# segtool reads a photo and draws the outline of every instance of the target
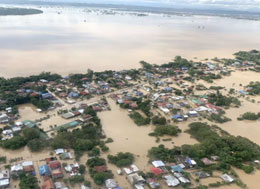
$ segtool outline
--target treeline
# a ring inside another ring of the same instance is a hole
[[[26,15],[39,14],[43,13],[43,11],[38,9],[26,8],[10,8],[0,7],[0,16],[18,15]]]
[[[163,146],[155,147],[149,151],[149,155],[151,159],[161,159],[168,162],[176,162],[174,156],[179,155],[183,155],[188,156],[195,159],[199,164],[205,168],[210,171],[218,169],[219,170],[229,170],[233,166],[243,169],[246,172],[251,172],[254,170],[253,166],[249,166],[246,164],[260,158],[260,147],[256,144],[246,138],[240,136],[236,137],[228,134],[217,127],[213,127],[201,122],[190,123],[188,133],[194,138],[198,140],[201,144],[189,145],[184,145],[180,147],[176,147],[172,149],[168,149]],[[204,166],[200,159],[205,157],[209,158],[212,156],[218,156],[219,160],[216,164],[208,166]]]

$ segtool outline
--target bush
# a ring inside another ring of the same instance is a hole
[[[162,136],[166,135],[173,136],[178,136],[178,135],[181,131],[177,126],[173,126],[168,125],[164,126],[157,126],[154,131],[154,132],[149,135],[156,136]]]
[[[79,183],[83,183],[85,180],[83,176],[81,175],[74,175],[76,176],[72,176],[68,179],[71,185],[73,185]]]
[[[140,113],[136,112],[132,113],[129,115],[131,119],[132,118],[134,120],[135,124],[139,126],[146,125],[150,124],[150,118],[144,118]]]
[[[133,154],[132,154],[128,152],[125,153],[121,152],[119,153],[118,154],[114,156],[112,155],[108,155],[108,159],[110,163],[117,165],[119,167],[128,166],[132,164],[134,160],[134,158]]]
[[[167,121],[165,117],[154,116],[152,119],[152,123],[155,125],[164,125],[168,122]]]
[[[240,118],[239,116],[238,120],[256,120],[260,118],[259,114],[254,113],[250,112],[248,112],[244,113]]]

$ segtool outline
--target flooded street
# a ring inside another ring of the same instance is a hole
[[[85,8],[65,7],[52,7],[54,8],[41,7],[44,13],[39,15],[21,16],[10,16],[0,17],[0,69],[1,71],[0,76],[8,77],[35,74],[45,71],[57,72],[64,75],[72,73],[85,72],[89,69],[99,71],[111,69],[118,70],[133,68],[139,68],[139,60],[145,60],[149,62],[161,64],[170,61],[177,55],[181,55],[192,60],[195,56],[200,59],[218,57],[231,57],[234,52],[241,50],[248,50],[260,47],[259,42],[260,22],[249,20],[235,20],[231,18],[226,18],[203,16],[165,16],[160,14],[156,15],[151,14],[143,17],[128,14],[124,12],[113,15],[103,14],[99,12],[89,12]]]

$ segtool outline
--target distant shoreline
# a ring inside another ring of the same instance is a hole
[[[0,7],[0,16],[16,16],[27,15],[42,14],[43,12],[42,10],[31,8],[10,8]]]

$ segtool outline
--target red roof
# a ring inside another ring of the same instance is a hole
[[[56,169],[61,167],[61,163],[58,161],[52,161],[48,163],[50,164],[49,165],[50,169]]]
[[[35,170],[33,165],[29,165],[31,166],[24,166],[23,168],[24,172],[33,172]]]
[[[55,189],[55,187],[53,181],[50,179],[49,179],[45,181],[42,187],[42,189]]]
[[[155,176],[159,175],[163,173],[163,170],[159,168],[154,168],[156,167],[152,168],[151,169],[151,170],[154,174]]]
[[[92,169],[94,169],[94,171],[99,172],[106,172],[107,171],[107,167],[103,165],[104,166],[96,166]]]

